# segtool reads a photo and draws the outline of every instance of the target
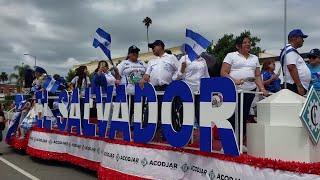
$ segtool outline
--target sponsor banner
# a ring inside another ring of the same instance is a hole
[[[59,153],[73,156],[100,163],[100,169],[98,173],[104,173],[103,170],[116,172],[137,177],[156,179],[200,179],[223,180],[267,180],[271,179],[284,180],[300,179],[304,180],[319,179],[319,176],[308,174],[301,174],[284,171],[268,169],[260,169],[248,165],[225,161],[209,157],[182,152],[176,151],[150,148],[112,143],[96,139],[92,139],[69,135],[31,131],[28,147],[38,150],[50,153]]]

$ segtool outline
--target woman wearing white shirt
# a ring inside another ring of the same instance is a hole
[[[130,46],[128,50],[128,59],[121,62],[117,67],[118,70],[122,80],[121,81],[122,84],[126,84],[127,86],[126,90],[127,90],[127,94],[134,95],[135,84],[140,82],[140,81],[145,73],[146,69],[145,64],[141,61],[138,58],[140,49],[135,46]]]
[[[174,74],[173,79],[174,80],[182,80],[186,82],[190,87],[193,93],[199,91],[200,85],[200,79],[202,78],[206,78],[210,77],[208,72],[208,68],[206,62],[204,58],[200,57],[195,60],[191,62],[191,61],[188,56],[189,55],[185,55],[180,58],[179,70]]]
[[[146,69],[145,65],[142,61],[138,60],[139,54],[140,49],[134,45],[129,47],[128,52],[128,56],[127,60],[122,61],[117,67],[118,70],[121,77],[122,78],[121,83],[126,85],[126,89],[129,99],[128,97],[129,102],[130,116],[130,123],[132,124],[133,120],[134,110],[134,100],[135,88],[135,84],[139,83],[145,73]]]
[[[180,57],[178,71],[174,74],[173,79],[174,80],[182,80],[186,82],[189,86],[190,87],[192,92],[195,93],[195,92],[199,92],[200,86],[200,82],[201,78],[206,78],[210,77],[208,71],[208,69],[206,61],[204,58],[200,57],[192,61],[189,59],[188,55],[187,55]],[[199,123],[199,108],[200,104],[199,99],[199,95],[194,95],[195,103],[195,111],[196,127]]]
[[[71,81],[71,82],[73,86],[73,88],[77,88],[82,89],[86,88],[90,86],[90,80],[88,76],[88,74],[87,67],[85,66],[80,66],[80,67],[76,69],[76,75]]]
[[[259,61],[257,56],[250,54],[251,46],[251,41],[249,36],[245,35],[242,35],[236,39],[236,47],[239,51],[228,53],[223,62],[221,70],[221,76],[228,77],[232,79],[237,86],[238,91],[239,90],[256,91],[257,85],[259,89],[265,95],[269,94],[265,89],[262,82],[261,77]],[[254,98],[256,94],[251,94],[245,93],[243,101],[243,112],[244,134],[246,134],[246,121],[248,117],[251,105]],[[235,114],[229,120],[235,129]],[[238,100],[238,108],[240,111],[240,103]]]

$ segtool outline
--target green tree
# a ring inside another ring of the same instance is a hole
[[[258,54],[265,51],[262,48],[257,45],[260,41],[261,40],[259,37],[253,36],[252,38],[250,31],[246,30],[240,34],[239,36],[235,36],[232,34],[226,34],[221,38],[219,39],[215,45],[210,46],[207,48],[207,52],[214,55],[217,59],[217,63],[213,71],[215,71],[212,73],[216,76],[220,76],[220,70],[224,59],[227,54],[231,52],[237,51],[236,44],[235,40],[240,36],[245,35],[246,35],[250,36],[251,40],[251,54],[260,55]]]
[[[76,73],[75,70],[70,69],[66,77],[65,76],[66,82],[71,82],[71,80],[75,77]]]
[[[8,81],[8,74],[6,72],[2,72],[0,75],[0,81],[4,83],[4,82]]]
[[[14,70],[18,72],[17,73],[13,73],[9,75],[11,76],[9,78],[11,82],[12,79],[16,79],[16,85],[18,88],[18,89],[23,87],[23,83],[25,78],[24,75],[25,77],[25,71],[28,69],[30,69],[30,66],[28,65],[24,65],[22,64],[21,66],[19,65],[14,66]]]
[[[147,31],[147,41],[149,45],[149,28],[152,23],[152,19],[149,17],[145,17],[143,21],[142,21],[146,27]],[[148,53],[149,51],[149,46],[148,48]]]

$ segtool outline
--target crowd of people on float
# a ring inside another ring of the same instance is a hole
[[[198,93],[200,84],[200,79],[210,77],[206,61],[201,55],[196,60],[191,61],[187,55],[182,56],[179,61],[171,52],[166,50],[164,42],[160,40],[157,40],[152,43],[148,44],[156,58],[151,60],[146,64],[139,59],[139,55],[140,49],[134,45],[129,47],[126,59],[122,61],[117,66],[109,67],[108,61],[99,61],[98,65],[93,74],[93,78],[90,80],[88,70],[86,66],[81,66],[76,69],[76,73],[71,82],[66,82],[63,78],[58,75],[53,76],[54,79],[62,84],[61,89],[66,89],[71,90],[75,88],[79,88],[82,95],[86,87],[104,87],[110,85],[114,85],[125,84],[128,95],[128,105],[130,108],[130,122],[132,123],[134,101],[132,97],[134,94],[136,84],[143,88],[145,83],[151,83],[154,87],[156,91],[165,91],[166,87],[174,80],[182,80],[186,82],[195,95],[195,125],[199,125],[199,97]],[[224,59],[221,69],[220,76],[232,78],[238,90],[249,91],[260,91],[263,96],[267,96],[271,93],[275,93],[279,91],[284,87],[300,95],[305,95],[311,87],[320,88],[320,49],[312,49],[308,55],[309,63],[306,63],[297,50],[303,46],[304,39],[308,37],[299,29],[294,29],[288,35],[288,43],[283,49],[280,55],[280,61],[284,78],[282,85],[279,77],[281,72],[275,69],[275,60],[267,60],[263,62],[261,71],[258,57],[250,53],[252,45],[250,37],[245,35],[237,36],[236,43],[237,51],[228,53]],[[40,90],[47,73],[42,67],[35,67],[31,91]],[[243,102],[237,102],[243,104],[244,133],[252,102],[256,95],[252,93],[244,93]],[[157,96],[158,102],[158,122],[161,123],[161,108],[162,96],[161,93]],[[173,102],[173,108],[180,112],[181,101],[176,98]],[[177,117],[177,120],[173,124],[174,129],[180,129],[182,122],[182,118]],[[234,128],[236,119],[234,114],[229,120]]]

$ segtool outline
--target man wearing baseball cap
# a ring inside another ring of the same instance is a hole
[[[146,72],[143,78],[140,82],[140,87],[144,88],[143,87],[145,82],[149,82],[154,86],[156,91],[165,91],[166,87],[172,82],[172,78],[175,73],[178,69],[179,65],[179,61],[178,60],[174,55],[166,53],[165,50],[165,46],[162,40],[157,40],[152,43],[148,44],[148,47],[152,49],[153,53],[157,58],[149,61],[148,63]],[[159,128],[161,121],[161,111],[162,99],[162,95],[158,95],[158,120]]]
[[[179,62],[175,56],[171,54],[166,53],[165,50],[165,46],[162,40],[157,40],[152,43],[148,44],[148,47],[152,49],[153,53],[158,58],[149,61],[146,72],[146,73],[143,78],[139,85],[143,87],[144,82],[149,82],[154,86],[157,91],[164,91],[167,85],[169,85],[172,81],[172,77],[174,74],[178,69]]]
[[[282,67],[284,76],[284,80],[288,89],[301,95],[305,95],[309,86],[309,85],[311,78],[311,73],[304,60],[301,56],[297,50],[297,49],[302,47],[304,42],[304,39],[308,37],[308,35],[306,35],[299,29],[293,29],[288,35],[288,41],[289,43],[283,49],[280,55],[280,60]]]
[[[314,86],[314,88],[319,89],[320,87],[320,54],[320,50],[318,49],[313,49],[309,52],[308,56],[309,60],[309,64],[307,65],[310,70],[311,74],[311,80],[309,88],[311,88],[311,86]]]

